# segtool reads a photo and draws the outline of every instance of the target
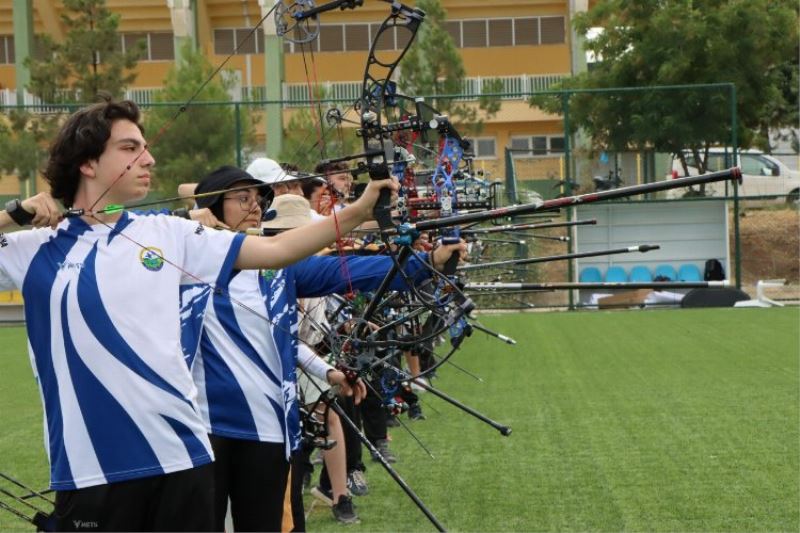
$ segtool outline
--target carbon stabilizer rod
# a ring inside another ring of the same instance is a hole
[[[667,289],[702,288],[713,288],[729,286],[729,281],[688,282],[609,282],[587,283],[574,282],[552,283],[469,283],[465,284],[464,290],[473,291],[539,291],[562,290],[597,289],[652,289],[656,290]]]
[[[498,423],[482,414],[474,409],[464,404],[424,382],[410,377],[408,381],[413,383],[436,396],[445,401],[478,419],[495,429],[499,431],[502,436],[509,436],[512,432],[511,428]]]
[[[462,214],[444,218],[422,221],[409,225],[410,229],[423,231],[496,219],[501,217],[522,215],[565,207],[639,195],[702,184],[729,180],[741,183],[742,177],[741,170],[735,167],[727,170],[700,175],[660,181],[656,182],[613,189],[525,204],[505,207],[482,212]]]
[[[488,228],[466,229],[461,232],[463,234],[483,234],[503,232],[511,232],[535,229],[566,227],[584,225],[597,225],[597,219],[590,219],[590,220],[566,222],[534,223],[530,224],[506,225]]]
[[[620,254],[638,252],[644,253],[650,251],[660,249],[660,245],[641,245],[622,248],[588,252],[531,258],[515,259],[486,263],[481,263],[461,266],[456,269],[459,271],[465,271],[495,267],[502,267],[512,265],[520,265],[553,261],[574,259],[578,258]]]
[[[331,399],[328,404],[337,414],[343,422],[349,426],[371,453],[380,463],[387,472],[429,520],[436,529],[440,532],[445,532],[446,529],[419,497],[403,479],[390,465],[383,457],[380,453],[361,431],[358,427],[347,415],[335,399]]]
[[[508,344],[513,345],[517,344],[514,339],[502,334],[489,329],[475,321],[471,321],[470,324],[473,328],[486,334],[494,337]]]

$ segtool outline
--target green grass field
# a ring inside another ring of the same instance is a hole
[[[518,345],[512,348],[476,331],[453,361],[485,379],[481,384],[452,367],[444,367],[434,385],[515,430],[509,438],[427,394],[423,399],[427,420],[408,424],[437,457],[430,459],[401,427],[392,430],[393,448],[400,458],[395,468],[451,531],[797,531],[800,526],[800,310],[795,309],[735,309],[513,314],[482,317],[482,323],[517,339]],[[21,328],[0,328],[0,423],[0,470],[40,488],[47,485],[47,468],[42,446],[40,406],[25,350],[25,337]],[[370,495],[355,499],[362,522],[360,526],[338,526],[327,509],[317,506],[310,512],[308,531],[429,531],[434,528],[376,463],[369,463]],[[0,510],[0,530],[32,531],[32,527]]]

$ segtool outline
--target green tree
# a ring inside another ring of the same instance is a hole
[[[645,87],[650,86],[733,82],[737,90],[738,140],[743,147],[758,146],[768,150],[768,129],[797,123],[798,47],[798,4],[793,0],[674,0],[652,1],[600,0],[591,10],[576,17],[574,25],[578,34],[585,34],[591,28],[602,27],[602,33],[584,45],[600,59],[589,71],[562,82],[561,88]],[[727,144],[731,137],[731,105],[728,90],[690,90],[603,94],[575,94],[570,99],[570,120],[590,136],[595,148],[612,150],[649,149],[674,153],[685,163],[682,150],[690,149],[704,172],[708,147],[717,144]],[[553,112],[561,112],[563,103],[560,97],[535,97],[531,102]]]
[[[31,72],[31,83],[25,88],[46,103],[70,103],[95,101],[101,92],[121,98],[127,85],[134,81],[136,75],[132,70],[145,47],[143,42],[138,43],[136,49],[123,53],[117,31],[120,16],[110,12],[105,6],[105,0],[64,0],[63,24],[67,30],[64,43],[57,43],[45,33],[36,37],[37,50],[34,57],[30,57],[25,61]],[[21,182],[33,178],[46,156],[47,145],[56,132],[62,118],[54,114],[36,114],[20,109],[11,112],[0,120],[0,172],[17,175]]]
[[[178,185],[187,182],[196,182],[209,172],[222,165],[236,165],[237,134],[241,135],[242,146],[252,138],[254,120],[244,108],[239,110],[241,131],[237,133],[236,118],[236,106],[229,103],[231,99],[228,91],[232,83],[223,76],[211,76],[215,69],[204,56],[187,41],[182,50],[181,59],[170,71],[163,89],[155,96],[156,106],[147,112],[144,121],[152,152],[157,162],[155,183],[158,190],[168,195],[174,195]],[[184,104],[194,96],[192,103],[184,109]],[[202,102],[222,102],[217,105],[209,105]]]
[[[24,111],[13,110],[0,123],[0,169],[3,173],[16,175],[21,182],[33,178],[43,155],[44,146],[49,139],[49,134],[53,129],[53,118],[31,119],[32,115]]]
[[[125,88],[135,80],[136,74],[133,70],[145,49],[145,41],[139,41],[134,49],[123,51],[118,30],[121,15],[112,13],[107,9],[105,0],[64,0],[64,12],[61,17],[66,33],[64,43],[57,43],[49,36],[45,34],[38,36],[38,53],[27,61],[31,72],[31,81],[28,87],[30,92],[48,102],[92,102],[102,92],[117,98],[123,97]]]
[[[414,96],[425,95],[460,94],[463,90],[463,84],[466,74],[461,56],[445,26],[446,13],[439,0],[417,0],[416,6],[426,12],[425,18],[417,33],[415,40],[402,60],[399,68],[398,87],[403,93]],[[446,98],[432,98],[429,104],[441,112],[450,116],[454,122],[463,124],[474,131],[480,131],[482,124],[480,110],[488,119],[499,110],[499,99],[486,95],[502,92],[502,83],[498,80],[487,79],[482,84],[478,107]]]

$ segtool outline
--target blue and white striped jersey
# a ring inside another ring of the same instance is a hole
[[[198,403],[210,433],[231,438],[285,443],[287,456],[299,445],[300,427],[296,385],[296,366],[314,365],[317,361],[298,361],[298,330],[297,299],[347,292],[349,285],[342,273],[341,258],[313,256],[279,271],[241,271],[233,276],[228,287],[231,298],[224,294],[213,294],[205,287],[184,287],[182,297],[182,337],[185,358],[192,364],[192,371],[199,390]],[[345,258],[354,290],[375,290],[394,263],[390,257],[353,257]],[[413,281],[419,282],[429,276],[419,260],[412,258],[404,269]],[[390,286],[394,290],[408,289],[402,277],[397,275]]]
[[[51,465],[51,488],[67,490],[173,472],[209,463],[213,457],[202,419],[197,413],[196,390],[182,355],[180,339],[179,293],[182,285],[198,283],[198,279],[212,284],[228,282],[243,237],[204,228],[196,223],[174,217],[123,215],[113,228],[100,224],[90,226],[79,218],[64,220],[55,231],[48,228],[5,234],[0,252],[0,289],[20,288],[23,293],[31,359],[44,404],[46,441]]]

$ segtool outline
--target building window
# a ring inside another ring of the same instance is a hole
[[[174,51],[174,37],[172,32],[140,32],[138,33],[125,33],[121,35],[122,39],[122,48],[124,52],[134,50],[138,47],[140,42],[144,42],[144,52],[140,59],[143,61],[169,61],[174,60],[175,56]]]
[[[540,17],[541,37],[541,44],[561,44],[565,42],[565,22],[564,17]]]
[[[513,33],[513,19],[495,19],[488,21],[488,26],[489,46],[511,46],[514,44]]]
[[[144,53],[143,57],[147,57],[147,33],[126,33],[122,35],[123,52],[126,52],[134,50],[139,46],[138,42],[142,41],[144,48]]]
[[[232,29],[214,29],[214,53],[218,55],[227,55],[232,54],[235,50],[237,55],[242,55],[263,53],[264,44],[264,36],[263,31],[260,27],[253,33],[251,28],[236,28]],[[289,51],[289,47],[285,50]]]
[[[457,20],[445,20],[445,29],[452,39],[456,48],[471,47],[482,47],[516,46],[564,43],[566,38],[565,17],[560,16],[536,17]],[[313,42],[303,46],[284,41],[284,49],[286,53],[300,52],[302,49],[326,52],[347,51],[368,51],[381,25],[377,23],[348,23],[346,24],[321,24],[319,38]],[[383,33],[376,47],[378,51],[402,50],[405,46],[408,32],[390,28]],[[219,54],[230,54],[234,46],[231,37],[223,34],[234,30],[215,30],[215,51]],[[263,39],[258,39],[255,45],[256,52],[249,51],[240,53],[263,53]]]
[[[515,45],[539,45],[539,18],[521,18],[514,20],[514,27]]]
[[[565,149],[565,141],[564,137],[557,136],[549,137],[549,145],[551,153],[563,153]]]
[[[565,144],[563,136],[555,136],[538,135],[534,136],[516,136],[511,138],[511,148],[513,156],[519,158],[525,157],[544,156],[563,153]]]
[[[530,137],[511,137],[511,147],[513,157],[527,157],[531,155],[530,150]]]
[[[445,21],[445,30],[449,33],[453,40],[454,44],[457,48],[462,48],[461,21]]]
[[[532,155],[547,155],[547,137],[543,136],[535,136],[531,138]]]
[[[13,35],[2,35],[0,38],[0,64],[15,64],[15,55],[14,42]]]
[[[214,52],[218,55],[227,55],[233,52],[235,47],[234,40],[234,30],[230,29],[214,29]]]
[[[344,24],[345,42],[345,50],[350,51],[364,51],[369,50],[370,43],[369,34],[369,26],[366,24]]]
[[[377,43],[375,49],[379,51],[394,50],[396,49],[396,41],[395,37],[396,29],[392,27],[387,27],[380,35]],[[370,43],[372,43],[378,35],[381,25],[382,24],[370,24]]]
[[[172,33],[149,33],[149,60],[155,61],[160,60],[174,60],[175,56],[175,51],[174,38]]]
[[[479,159],[492,159],[496,158],[496,141],[494,137],[488,138],[476,138],[473,144],[475,152],[475,157]]]
[[[322,52],[336,52],[344,50],[344,27],[341,25],[333,25],[329,24],[320,26],[319,43],[319,50]]]
[[[254,33],[249,28],[237,28],[234,32],[234,48],[236,51],[237,55],[241,55],[254,54],[258,53],[258,43]]]
[[[463,43],[463,47],[487,47],[487,25],[485,20],[467,20],[462,21]]]

